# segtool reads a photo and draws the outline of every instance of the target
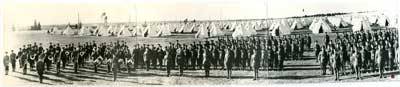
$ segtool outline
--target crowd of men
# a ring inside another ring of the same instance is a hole
[[[93,72],[97,72],[98,68],[102,66],[107,66],[107,73],[113,72],[115,82],[117,74],[124,70],[129,73],[137,69],[143,69],[148,70],[153,69],[166,70],[169,77],[171,70],[178,69],[181,77],[184,73],[184,70],[204,70],[205,78],[210,76],[210,70],[227,70],[227,79],[231,79],[232,70],[254,70],[254,80],[257,79],[259,70],[284,70],[284,60],[303,60],[303,52],[311,50],[312,39],[310,35],[306,34],[297,35],[258,37],[244,37],[234,38],[225,36],[212,39],[208,39],[204,41],[197,41],[189,43],[171,42],[165,46],[158,44],[135,44],[131,50],[125,41],[105,42],[99,44],[94,41],[76,44],[72,43],[63,46],[58,43],[54,44],[50,42],[48,47],[43,47],[41,43],[36,43],[23,45],[16,54],[12,49],[10,54],[6,53],[4,60],[4,64],[6,67],[6,74],[8,74],[8,66],[11,62],[13,72],[15,71],[16,61],[19,60],[19,65],[25,75],[29,67],[32,71],[35,67],[39,76],[40,82],[42,82],[44,71],[51,70],[55,67],[55,71],[59,74],[65,69],[67,65],[73,65],[73,69],[75,73],[80,72],[79,69],[84,67],[93,69]],[[394,70],[394,57],[395,53],[394,50],[398,48],[397,37],[396,33],[392,31],[379,31],[381,32],[353,33],[346,33],[342,35],[337,35],[337,39],[331,40],[327,34],[325,37],[325,43],[320,45],[316,40],[315,45],[315,55],[318,57],[317,60],[321,65],[322,75],[326,74],[327,64],[335,76],[337,80],[339,71],[345,72],[347,63],[356,73],[358,79],[361,73],[361,69],[365,71],[374,71],[379,70],[382,78],[383,68],[387,65],[389,70]]]
[[[398,34],[396,30],[379,30],[381,31],[358,32],[354,32],[356,33],[350,32],[341,34],[341,35],[337,34],[336,39],[330,39],[326,33],[325,39],[325,43],[319,44],[315,40],[315,56],[318,56],[317,62],[319,62],[321,66],[321,74],[324,75],[326,74],[326,70],[328,65],[330,70],[335,77],[335,80],[339,80],[339,74],[344,75],[350,68],[351,72],[355,74],[357,80],[362,79],[361,74],[365,72],[378,72],[381,79],[385,70],[391,71],[396,69],[396,63],[399,64],[398,51],[399,53]],[[400,68],[398,64],[397,67]]]

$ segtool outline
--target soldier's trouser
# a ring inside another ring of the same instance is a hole
[[[327,66],[326,68],[326,63],[322,61],[320,61],[321,63],[320,62],[321,70],[322,75],[325,75],[326,74],[326,70]]]
[[[12,70],[14,73],[15,71],[16,62],[14,61],[11,62]]]
[[[184,69],[183,65],[179,65],[179,68],[180,76],[184,75],[183,74],[183,67]]]
[[[193,57],[191,60],[191,65],[194,70],[197,65],[196,62],[197,64],[196,58]]]
[[[228,75],[227,79],[231,79],[231,76],[232,72],[231,68],[227,68],[227,77]]]
[[[253,79],[256,80],[258,79],[258,71],[259,69],[258,68],[254,68],[253,71],[254,71],[254,75]]]
[[[5,66],[5,75],[8,75],[9,66]]]
[[[361,77],[361,68],[358,64],[356,67],[355,65],[356,75],[356,79],[362,78]]]
[[[384,77],[383,76],[384,70],[384,64],[380,63],[377,64],[379,64],[378,67],[379,65],[379,70],[380,78]]]
[[[163,64],[163,60],[161,56],[159,59],[158,57],[158,64],[160,69],[162,69]]]
[[[22,67],[23,69],[23,74],[26,74],[27,72],[27,65],[23,63]]]
[[[39,80],[41,84],[43,80],[43,71],[37,71],[39,76]]]
[[[34,69],[35,62],[33,61],[29,61],[31,71],[32,70]]]
[[[61,66],[60,62],[57,62],[56,66],[56,70],[58,74],[60,71],[60,66]]]
[[[167,64],[166,66],[167,76],[170,76],[170,71],[172,66]]]
[[[111,64],[107,64],[107,72],[108,74],[111,70]]]
[[[116,81],[117,79],[118,68],[117,67],[113,67],[113,78],[114,80],[112,81]]]
[[[48,61],[47,63],[46,61],[46,66],[47,70],[50,70],[52,62]]]
[[[78,63],[76,61],[74,64],[74,72],[77,73],[78,71]]]
[[[67,67],[65,67],[67,63],[67,61],[62,61],[62,68],[65,69]]]
[[[149,71],[150,65],[150,61],[145,61],[145,65],[146,71]]]
[[[94,67],[94,71],[96,74],[97,70],[97,66],[98,66],[95,62]]]
[[[209,76],[210,66],[209,64],[205,64],[204,67],[205,72],[205,76],[208,77]]]
[[[250,67],[248,68],[252,69],[250,61],[251,56],[250,54],[248,58],[246,58],[246,67]]]
[[[128,73],[130,73],[131,69],[131,64],[128,63],[127,66]],[[160,68],[161,68],[161,67],[160,66]]]
[[[283,63],[284,65],[284,59],[283,56],[280,60],[279,58],[279,69],[282,70],[283,70],[283,65],[284,67]]]
[[[197,60],[197,67],[198,65],[199,69],[202,69],[203,63],[202,65],[203,58],[200,58],[200,56]]]

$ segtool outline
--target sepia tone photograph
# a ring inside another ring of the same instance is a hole
[[[55,0],[5,0],[0,2],[0,64],[0,86],[8,87],[13,86],[31,87],[54,86],[205,86],[311,86],[325,87],[334,86],[386,86],[400,86],[399,30],[400,26],[400,0],[394,0]]]

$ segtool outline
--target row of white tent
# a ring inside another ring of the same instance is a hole
[[[345,21],[343,17],[332,17],[328,18],[326,17],[314,18],[310,25],[309,25],[308,29],[312,31],[312,33],[316,34],[320,33],[331,32],[336,29],[341,28],[351,28],[353,32],[364,31],[369,31],[371,30],[371,26],[388,27],[398,28],[400,27],[400,23],[396,22],[391,22],[388,17],[384,16],[379,17],[375,16],[370,17],[366,16],[358,16],[356,17],[351,17],[349,21]],[[288,20],[280,20],[275,22],[269,28],[270,34],[274,36],[285,35],[290,34],[293,30],[298,29],[304,28],[304,26],[308,26],[300,24],[305,22],[299,22],[296,20],[293,21],[292,26],[289,27]],[[371,19],[375,21],[372,22],[368,21]]]
[[[395,22],[394,23],[394,19],[389,20],[388,16],[382,15],[379,16],[375,15],[349,15],[345,16],[323,17],[293,18],[255,21],[233,21],[197,23],[182,23],[144,24],[141,26],[130,26],[122,25],[118,26],[114,25],[106,26],[100,26],[96,28],[87,27],[83,27],[77,32],[73,31],[69,26],[61,32],[61,34],[68,35],[77,35],[84,36],[88,35],[103,36],[134,36],[153,37],[170,36],[172,32],[179,33],[193,33],[197,32],[195,35],[196,38],[205,38],[225,35],[224,31],[233,31],[232,36],[235,37],[242,37],[255,35],[258,33],[255,31],[266,29],[271,35],[276,36],[291,34],[292,30],[304,29],[308,28],[311,32],[316,34],[319,33],[332,32],[332,30],[343,28],[350,28],[354,31],[367,31],[371,30],[371,26],[394,27],[398,27],[399,23]],[[54,32],[58,30],[57,28],[54,28],[49,31],[50,33]]]

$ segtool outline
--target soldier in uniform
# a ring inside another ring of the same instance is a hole
[[[318,53],[319,54],[321,50],[320,45],[319,45],[317,40],[316,39],[315,43],[314,47],[315,45],[314,50],[315,48],[314,53],[317,58],[318,57]],[[318,60],[317,59],[317,61],[318,61]]]
[[[132,65],[134,65],[134,60],[135,62],[134,58],[135,54],[130,55],[130,52],[127,52],[126,54],[131,56],[132,57],[127,57],[127,61],[126,65],[127,67],[128,73],[132,73],[131,72]],[[160,70],[162,67],[162,65],[160,65]]]
[[[257,80],[258,78],[258,72],[260,64],[261,57],[260,53],[261,54],[259,50],[261,49],[257,47],[257,46],[251,50],[253,50],[253,53],[251,57],[251,67],[252,67],[254,72],[254,76],[253,80]]]
[[[208,46],[205,46],[203,50],[204,50],[203,53],[203,62],[205,73],[205,77],[209,77],[209,73],[211,65],[211,53],[209,49],[208,50]]]
[[[46,58],[46,54],[45,53],[41,53],[39,57],[38,62],[35,64],[37,64],[36,67],[37,72],[39,76],[39,80],[41,84],[43,80],[43,76],[45,68],[44,59]]]
[[[56,52],[55,53],[57,54],[54,54],[54,58],[56,61],[55,60],[56,67],[56,71],[58,75],[60,73],[61,63],[61,55],[62,55],[60,51],[61,50],[55,50]]]
[[[5,56],[3,58],[3,62],[5,70],[5,75],[8,75],[9,67],[10,59],[10,55],[9,57],[8,52],[5,52]]]
[[[333,50],[333,53],[330,57],[330,62],[333,69],[334,74],[333,72],[333,74],[335,77],[335,81],[339,80],[339,74],[340,60],[340,56],[338,55],[340,55],[338,50]]]
[[[163,63],[166,63],[166,69],[168,78],[170,75],[170,71],[173,65],[173,61],[174,61],[172,57],[174,56],[170,54],[172,53],[171,52],[174,50],[170,48],[172,47],[165,46],[165,51],[166,49],[164,58],[165,62]]]
[[[375,54],[375,57],[377,58],[375,58],[378,65],[378,66],[380,77],[381,79],[383,76],[384,70],[384,66],[385,58],[384,60],[385,55],[385,51],[382,45],[383,44],[378,44],[378,48]]]
[[[23,51],[25,52],[22,52],[20,60],[21,64],[20,62],[21,66],[20,64],[21,68],[23,68],[23,72],[24,76],[27,72],[27,69],[28,65],[27,67],[28,60],[27,62],[28,59],[27,52]]]
[[[184,61],[183,62],[184,58],[183,59],[184,55],[183,50],[181,46],[179,46],[176,51],[176,60],[178,64],[180,75],[181,77],[183,75]]]
[[[325,75],[326,73],[326,67],[328,63],[327,53],[325,49],[327,48],[324,46],[323,46],[318,56],[317,62],[320,62],[321,70],[321,75]]]
[[[115,55],[112,55],[112,65],[113,79],[114,77],[113,81],[116,81],[117,79],[117,75],[119,71],[119,60],[118,62],[119,58]]]
[[[390,71],[394,70],[394,67],[395,63],[394,65],[395,53],[395,49],[388,41],[386,45],[387,46],[388,60],[388,66]]]
[[[191,66],[193,70],[195,70],[197,65],[196,62],[197,64],[197,58],[198,60],[197,56],[198,54],[197,53],[197,49],[198,49],[195,42],[191,44],[191,49],[190,50],[192,54],[190,61],[191,59],[190,63],[191,61]]]
[[[278,53],[278,58],[277,56],[278,60],[277,58],[278,62],[277,64],[278,66],[278,70],[283,70],[283,64],[285,57],[284,59],[285,56],[284,49],[282,45],[283,44],[279,44]]]
[[[51,69],[51,65],[54,58],[54,52],[52,50],[48,50],[46,54],[45,65],[46,63],[46,69],[49,70]]]
[[[204,50],[203,49],[203,45],[202,47],[201,42],[199,42],[197,50],[197,56],[198,60],[197,58],[197,64],[200,70],[201,69],[202,69],[203,64],[202,66],[203,59],[201,58],[203,58],[202,55]]]
[[[227,79],[231,79],[232,69],[232,62],[233,52],[230,50],[234,47],[232,46],[233,47],[226,46],[224,50],[225,50],[225,56],[224,54],[225,59],[224,57],[225,61],[224,59],[224,64],[226,68],[227,72]]]
[[[13,50],[11,50],[10,59],[13,73],[14,72],[15,72],[16,61],[17,57]]]
[[[356,49],[359,47],[356,46],[352,49],[354,49],[353,52],[352,56],[351,57],[352,61],[353,59],[353,66],[356,72],[356,78],[358,81],[361,77],[361,69],[360,71],[361,67],[361,64],[362,62],[360,54],[357,52],[360,50]]]
[[[93,61],[94,71],[96,74],[97,72],[97,67],[101,64],[101,60],[102,62],[103,58],[106,58],[101,56],[97,47],[95,47],[94,46],[93,51],[91,55],[93,56],[91,56]],[[109,63],[108,65],[107,63],[108,69],[107,71],[109,72],[110,70],[109,66],[110,67]]]
[[[149,71],[150,63],[150,49],[146,47],[143,55],[144,63],[145,63],[146,71]]]

